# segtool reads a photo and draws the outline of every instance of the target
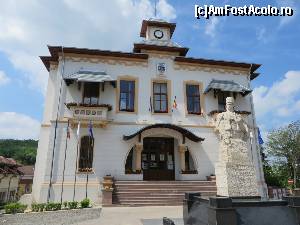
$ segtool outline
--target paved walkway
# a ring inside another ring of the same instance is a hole
[[[146,207],[106,207],[102,209],[100,218],[98,219],[85,221],[76,225],[162,225],[162,218],[165,217],[171,218],[175,223],[177,225],[183,225],[182,215],[183,211],[182,206],[150,206]]]

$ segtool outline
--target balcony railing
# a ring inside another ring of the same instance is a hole
[[[68,103],[66,105],[73,115],[73,118],[80,120],[106,121],[108,112],[109,111],[112,109],[112,106],[107,104],[87,105],[87,104]]]

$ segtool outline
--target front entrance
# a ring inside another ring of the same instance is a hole
[[[175,180],[175,175],[174,152],[174,139],[172,138],[153,137],[143,138],[142,164],[143,174],[143,180]]]

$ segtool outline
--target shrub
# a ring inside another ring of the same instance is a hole
[[[40,212],[44,211],[45,207],[46,207],[46,203],[40,203],[42,204],[38,204],[38,207]]]
[[[61,203],[56,203],[50,202],[46,204],[45,209],[47,211],[56,211],[61,209]]]
[[[78,206],[78,202],[76,201],[71,201],[73,202],[68,202],[68,207],[71,209],[76,209]]]
[[[32,202],[31,207],[32,211],[34,212],[38,212],[39,210],[39,204],[33,203]]]
[[[9,214],[22,213],[24,212],[27,207],[27,205],[25,205],[18,203],[10,203],[6,205],[5,206],[5,213]]]
[[[65,201],[63,203],[64,208],[67,208],[68,207],[68,203],[69,202]]]
[[[81,208],[85,208],[89,207],[90,203],[90,200],[87,198],[84,199],[80,202]]]

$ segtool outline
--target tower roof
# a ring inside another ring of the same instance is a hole
[[[146,37],[146,31],[148,26],[165,27],[170,29],[170,36],[171,38],[176,27],[176,23],[170,23],[164,20],[160,19],[150,19],[148,20],[143,20],[141,29],[140,33],[140,37]]]

